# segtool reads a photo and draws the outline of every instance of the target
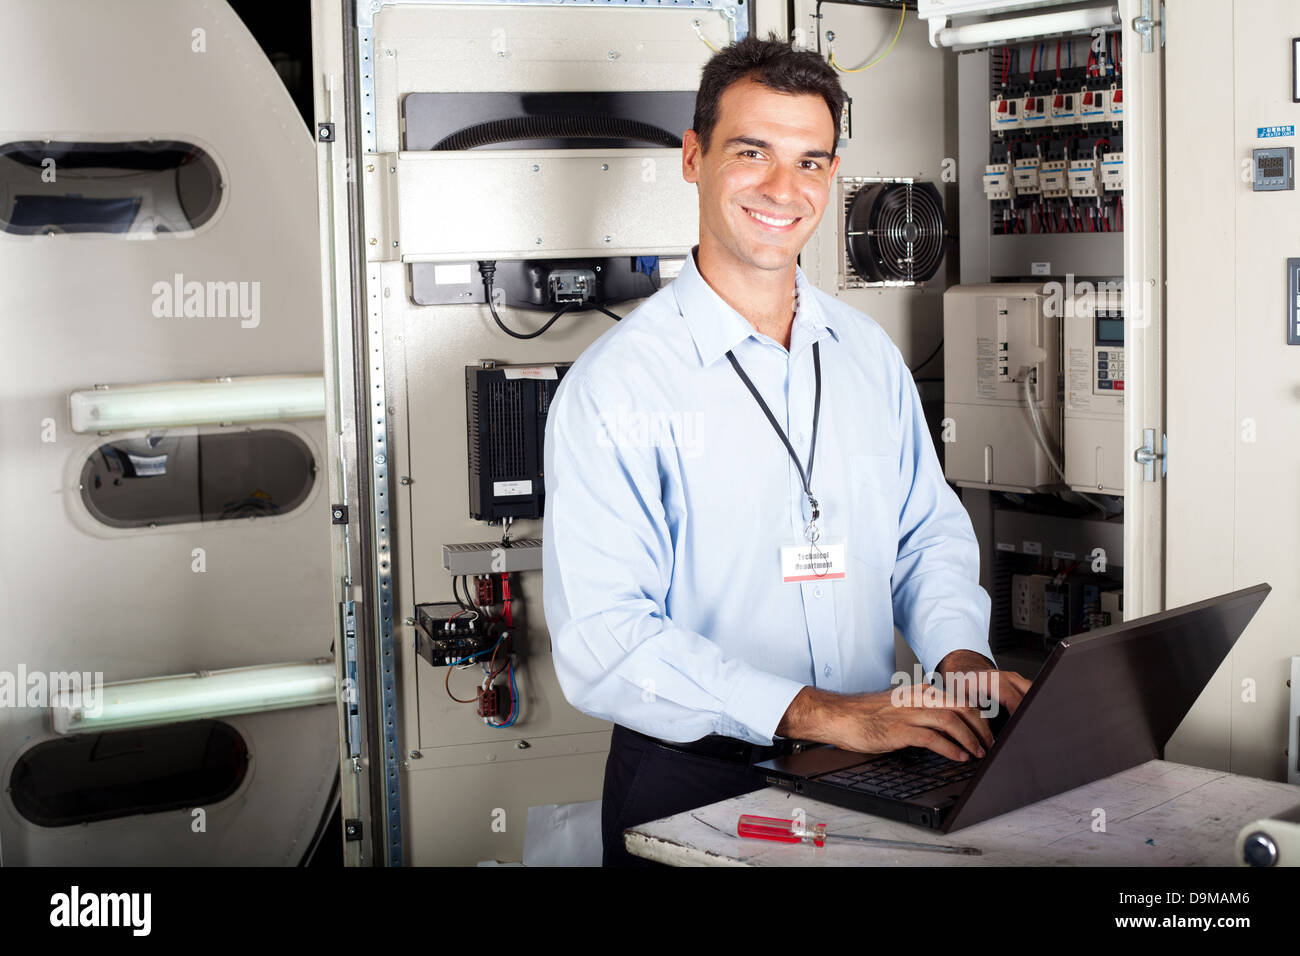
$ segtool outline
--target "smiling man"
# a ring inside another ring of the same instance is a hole
[[[574,707],[615,723],[605,774],[602,823],[606,866],[638,863],[622,846],[623,829],[747,792],[762,786],[751,765],[810,739],[869,754],[920,745],[959,761],[982,756],[993,735],[974,707],[935,705],[919,691],[891,695],[896,625],[926,668],[945,674],[993,670],[987,641],[990,601],[978,583],[978,551],[969,518],[943,477],[912,378],[896,346],[872,319],[809,285],[796,261],[824,213],[840,160],[835,155],[843,93],[833,69],[818,56],[773,39],[748,38],[721,51],[704,68],[692,129],[683,138],[683,174],[699,193],[700,239],[679,276],[594,343],[569,370],[549,411],[545,448],[544,601],[559,682]],[[993,672],[1001,703],[1014,710],[1028,684],[1016,674]]]

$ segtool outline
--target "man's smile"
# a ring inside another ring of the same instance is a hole
[[[768,213],[764,213],[747,207],[741,206],[750,217],[757,222],[767,231],[780,232],[786,232],[790,230],[800,221],[802,217],[781,217]]]

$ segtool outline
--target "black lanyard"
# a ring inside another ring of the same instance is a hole
[[[813,343],[812,350],[815,374],[815,395],[812,431],[807,469],[805,470],[785,432],[756,388],[741,366],[731,350],[726,351],[726,355],[733,368],[749,390],[785,446],[801,477],[804,492],[811,507],[812,523],[816,522],[819,516],[819,505],[810,488],[819,420],[821,392],[821,372],[819,350],[819,343]]]

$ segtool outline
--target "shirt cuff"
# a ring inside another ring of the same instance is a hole
[[[763,745],[771,745],[777,728],[789,705],[805,685],[799,682],[769,674],[758,670],[752,670],[739,680],[724,709],[719,733]]]
[[[968,629],[958,626],[951,626],[927,635],[921,643],[918,654],[926,674],[933,673],[945,657],[953,651],[966,650],[979,654],[996,663],[987,639],[972,637]]]

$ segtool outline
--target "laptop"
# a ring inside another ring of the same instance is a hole
[[[822,745],[754,765],[768,783],[828,803],[945,832],[957,830],[1160,757],[1168,741],[1271,590],[1265,582],[1207,600],[1060,640],[1045,661],[1017,710],[999,728],[994,718],[995,741],[983,758],[958,763],[919,747],[878,755],[864,755]]]

